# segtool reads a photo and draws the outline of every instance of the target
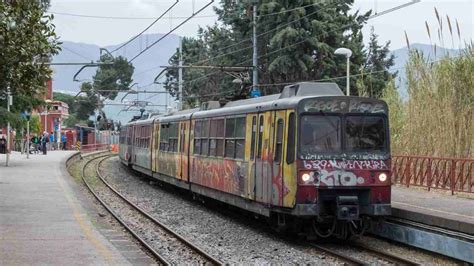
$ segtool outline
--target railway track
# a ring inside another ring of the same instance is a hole
[[[101,174],[100,169],[102,162],[114,156],[110,154],[93,157],[83,165],[81,177],[86,186],[95,197],[124,228],[159,262],[165,265],[178,264],[187,264],[191,262],[202,264],[206,264],[223,265],[221,261],[210,254],[204,251],[167,226],[162,223],[132,202],[110,185]],[[124,208],[129,213],[133,213],[133,222],[122,218]],[[94,174],[86,176],[86,170],[90,166],[97,161]],[[153,235],[143,235],[144,230],[140,230],[145,226],[149,226],[152,230]],[[118,199],[110,202],[112,197]],[[183,261],[175,259],[180,257]]]
[[[358,243],[350,242],[343,245],[333,245],[329,246],[322,244],[309,243],[311,246],[326,253],[330,255],[338,258],[346,262],[350,265],[369,265],[379,262],[375,260],[381,259],[386,262],[391,263],[397,265],[421,265],[417,263],[399,256]],[[370,257],[370,261],[369,259],[366,260],[354,257],[354,254],[356,254],[360,257]],[[350,252],[345,252],[348,248],[357,250]]]

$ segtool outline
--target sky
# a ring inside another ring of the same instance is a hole
[[[69,41],[94,44],[101,46],[118,44],[128,40],[146,27],[165,10],[175,2],[175,0],[51,0],[51,6],[49,11],[55,13],[54,23],[56,27],[56,31],[63,41]],[[474,5],[472,0],[423,0],[415,4],[382,16],[369,20],[364,30],[364,35],[366,42],[372,25],[381,42],[390,41],[392,50],[406,46],[405,33],[406,32],[410,43],[430,43],[425,24],[427,21],[432,33],[432,41],[441,44],[436,33],[439,27],[434,11],[435,6],[443,20],[444,46],[448,48],[457,48],[466,41],[473,41],[473,27]],[[147,32],[152,33],[165,33],[183,21],[183,17],[187,17],[208,3],[211,0],[180,0],[176,6]],[[218,20],[211,6],[218,6],[219,0],[215,0],[213,4],[207,8],[190,21],[175,31],[176,34],[186,36],[195,36],[199,26],[213,25]],[[365,12],[371,9],[379,12],[408,2],[411,0],[355,0],[353,7],[353,12],[358,10]],[[59,13],[93,16],[136,18],[137,19],[119,19],[82,17],[66,15]],[[451,38],[447,25],[446,15],[450,17],[455,36]],[[461,43],[457,35],[455,23],[456,19],[459,23],[461,34]]]

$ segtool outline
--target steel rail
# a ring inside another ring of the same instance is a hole
[[[206,252],[190,241],[186,239],[178,233],[155,218],[138,206],[132,202],[108,183],[102,175],[99,170],[101,165],[105,160],[109,158],[118,155],[112,155],[102,159],[98,164],[96,170],[98,176],[105,185],[124,201],[135,209],[143,215],[168,233],[172,235],[182,243],[187,246],[195,252],[208,260],[212,263],[216,265],[223,265],[223,262]]]
[[[350,265],[367,265],[369,264],[361,260],[357,259],[338,251],[332,250],[334,249],[327,248],[322,245],[318,244],[310,243],[311,246],[315,248],[325,252],[332,256],[336,257],[345,261]]]
[[[348,247],[352,248],[357,249],[364,252],[371,253],[370,256],[379,258],[392,263],[396,265],[421,265],[417,263],[387,252],[381,250],[375,249],[369,246],[359,243],[352,242],[344,244],[344,247]],[[354,258],[351,256],[343,253],[332,248],[328,248],[323,245],[319,244],[310,243],[311,246],[318,249],[330,254],[331,255],[341,259],[347,262],[352,265],[369,265],[373,262],[364,261],[359,259]]]
[[[370,246],[364,244],[351,242],[349,246],[366,251],[373,253],[376,256],[382,259],[387,261],[392,262],[396,265],[420,265],[420,264],[404,258],[384,251],[370,247]]]
[[[152,254],[154,258],[155,258],[161,263],[165,265],[170,265],[172,264],[154,250],[146,241],[133,231],[133,229],[131,228],[107,205],[92,188],[85,178],[85,170],[90,163],[98,159],[104,160],[112,155],[101,155],[96,157],[95,157],[85,163],[83,167],[81,176],[82,180],[88,189],[107,211],[131,234],[136,239],[141,243],[144,248]]]

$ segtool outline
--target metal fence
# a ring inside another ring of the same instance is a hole
[[[452,194],[455,192],[474,192],[474,159],[445,158],[421,156],[392,156],[392,182],[402,184],[408,186],[416,186],[427,187],[429,191],[431,188],[438,189],[451,190]]]

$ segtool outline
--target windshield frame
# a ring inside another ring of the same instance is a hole
[[[305,112],[299,113],[297,127],[298,133],[297,154],[297,158],[301,159],[305,159],[305,155],[301,154],[302,146],[302,136],[303,132],[302,125],[302,118],[305,116],[336,116],[340,117],[341,121],[341,130],[340,134],[341,138],[340,151],[320,152],[314,154],[315,157],[341,157],[344,155],[364,155],[368,153],[371,153],[379,155],[388,155],[391,153],[390,142],[390,131],[388,117],[385,113],[351,113],[329,112],[324,112],[321,111],[317,112]],[[383,150],[361,151],[347,151],[346,142],[346,117],[382,117],[385,129],[385,142]]]

